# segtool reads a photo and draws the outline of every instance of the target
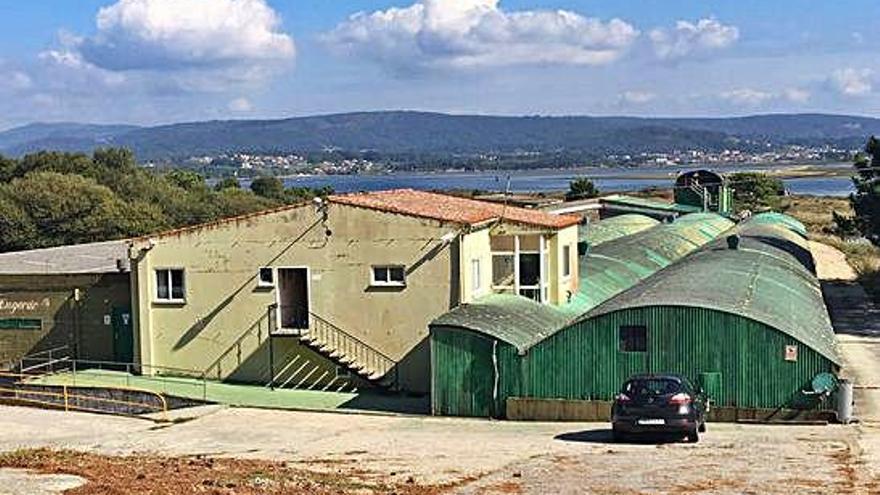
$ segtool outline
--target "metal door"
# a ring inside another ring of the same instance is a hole
[[[134,346],[131,311],[129,307],[114,307],[112,310],[112,322],[114,350],[114,361],[122,363],[129,363],[133,362],[134,355],[133,348]]]

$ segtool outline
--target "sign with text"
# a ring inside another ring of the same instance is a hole
[[[46,310],[51,307],[51,301],[48,297],[38,298],[17,299],[4,297],[0,297],[0,313],[9,315],[13,315],[25,313],[31,313]]]

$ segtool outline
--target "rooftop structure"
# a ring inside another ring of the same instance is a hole
[[[581,219],[576,216],[551,214],[541,211],[447,195],[409,189],[398,189],[385,191],[329,196],[329,201],[348,205],[472,226],[476,226],[495,221],[503,221],[531,226],[557,229],[579,224]]]
[[[127,240],[110,241],[4,253],[0,254],[0,274],[10,275],[45,274],[61,275],[66,274],[97,274],[127,272],[129,270],[128,261]]]

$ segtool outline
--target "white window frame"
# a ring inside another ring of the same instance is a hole
[[[182,267],[161,267],[154,269],[153,302],[160,304],[186,304],[187,295],[186,270]],[[175,298],[171,295],[174,293],[171,274],[172,271],[178,271],[182,272],[181,286],[182,298]],[[169,298],[160,298],[159,293],[159,285],[160,273],[164,273],[167,278]]]
[[[274,288],[276,285],[277,274],[275,269],[271,267],[262,266],[258,268],[257,281],[257,286],[261,288]],[[261,276],[263,270],[268,270],[271,274],[272,280],[269,282],[264,281]]]
[[[385,265],[370,265],[370,287],[406,287],[406,269],[404,265],[398,264],[389,264]],[[400,269],[403,273],[403,281],[391,281],[391,269]],[[386,270],[387,274],[387,280],[376,280],[376,270]]]
[[[283,330],[304,330],[302,329],[292,329],[284,327],[282,323],[282,289],[279,282],[280,278],[280,271],[285,270],[305,270],[306,276],[306,300],[305,309],[310,314],[312,310],[312,289],[311,285],[312,277],[312,272],[310,266],[278,266],[273,268],[273,279],[277,288],[274,292],[275,296],[275,309],[276,328]]]
[[[513,256],[514,262],[514,286],[500,286],[494,284],[494,273],[491,273],[492,289],[496,291],[508,291],[512,288],[514,294],[521,295],[524,290],[538,291],[539,298],[538,302],[543,303],[549,303],[549,278],[546,265],[549,260],[548,241],[547,237],[542,234],[538,236],[538,250],[529,250],[521,249],[521,237],[524,235],[516,234],[511,236],[514,238],[514,251],[491,251],[492,256],[498,255]],[[539,276],[538,285],[520,285],[520,257],[525,254],[538,254],[539,270]],[[494,268],[494,258],[493,260],[493,270]]]
[[[572,275],[572,268],[571,253],[572,251],[571,244],[566,244],[562,246],[562,251],[561,255],[562,261],[562,279],[569,279]]]
[[[477,295],[481,292],[482,288],[482,283],[481,262],[480,258],[473,258],[471,261],[471,278],[472,294]]]

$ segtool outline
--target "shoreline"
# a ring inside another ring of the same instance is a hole
[[[752,164],[707,166],[709,165],[654,167],[650,166],[640,167],[600,167],[515,169],[451,170],[416,171],[394,171],[382,173],[324,174],[290,174],[276,175],[277,179],[286,180],[309,179],[336,177],[367,177],[371,178],[392,177],[429,177],[449,175],[454,176],[507,175],[533,176],[537,177],[549,173],[556,175],[568,172],[574,177],[582,177],[611,180],[653,180],[668,179],[675,176],[679,171],[700,169],[719,170],[723,174],[747,172],[759,172],[782,179],[850,177],[853,173],[852,165],[842,162],[832,162],[823,164]],[[604,171],[621,171],[629,169],[633,172],[613,173],[600,173]],[[640,168],[650,169],[639,172]],[[250,177],[242,180],[252,180]]]

